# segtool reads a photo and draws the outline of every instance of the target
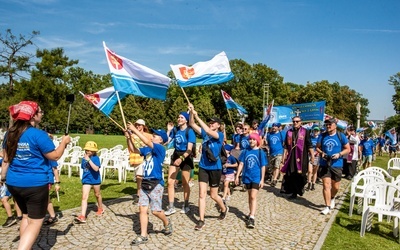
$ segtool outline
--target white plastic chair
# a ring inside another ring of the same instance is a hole
[[[108,156],[103,159],[103,162],[101,167],[103,168],[102,176],[102,180],[104,181],[108,169],[114,170],[115,171],[116,170],[118,175],[118,179],[119,183],[121,183],[123,178],[124,173],[123,172],[124,167],[122,162],[121,157],[123,157],[123,151],[119,149],[116,149],[109,153]]]
[[[193,159],[194,163],[199,163],[201,158],[201,143],[196,143],[196,157]]]
[[[394,178],[389,172],[382,168],[374,166],[372,166],[362,171],[365,171],[369,173],[369,171],[374,171],[382,173],[387,181],[392,182],[394,181]]]
[[[369,173],[363,170],[363,171],[359,172],[353,179],[351,183],[350,193],[350,197],[349,216],[351,217],[353,212],[355,200],[358,198],[358,213],[362,213],[361,212],[362,205],[363,203],[364,198],[365,200],[364,193],[366,186],[372,183],[377,182],[385,182],[385,179],[383,174],[379,172],[375,172],[371,171]],[[380,220],[382,220],[381,217]]]
[[[365,188],[364,193],[364,197],[362,219],[361,223],[360,236],[363,237],[366,230],[370,230],[372,226],[372,219],[374,214],[377,214],[381,216],[385,215],[390,217],[394,217],[393,228],[393,233],[395,237],[399,237],[399,228],[400,210],[397,208],[400,203],[400,187],[392,183],[384,182],[375,182],[377,183],[372,183]],[[371,196],[372,193],[374,197],[374,201],[371,205],[369,201],[368,201]],[[399,244],[400,242],[400,236],[399,238]]]
[[[76,168],[77,172],[80,173],[81,163],[81,158],[83,157],[84,153],[84,151],[72,151],[65,157],[64,162],[60,168],[60,170],[63,166],[67,166],[68,168],[68,177],[70,178],[72,174],[72,169],[75,168]]]
[[[109,149],[110,152],[112,152],[116,150],[123,150],[123,145],[119,144]]]
[[[387,170],[390,175],[392,174],[392,170],[400,170],[400,158],[392,158],[390,159],[389,160],[387,166]]]

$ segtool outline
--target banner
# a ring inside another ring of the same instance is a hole
[[[225,52],[221,52],[209,61],[196,63],[190,67],[185,65],[179,64],[170,66],[176,78],[178,85],[181,87],[201,86],[215,84],[223,83],[233,79],[233,74],[230,67],[228,59]]]
[[[105,41],[103,44],[113,83],[116,91],[134,95],[139,96],[164,100],[166,99],[167,90],[171,82],[170,78],[158,72],[140,64],[118,55],[106,47]]]
[[[282,124],[292,124],[292,117],[299,115],[303,123],[314,122],[319,122],[324,120],[325,101],[320,101],[322,102],[305,103],[280,106],[276,106],[272,108],[271,118],[269,122],[270,123],[278,122]]]
[[[229,94],[222,90],[221,89],[221,93],[223,97],[225,104],[228,110],[229,109],[237,109],[240,115],[241,114],[247,114],[247,111],[240,105],[233,100]]]
[[[81,92],[80,92],[84,97],[87,100],[107,116],[109,116],[117,102],[118,102],[118,98],[115,91],[114,87],[109,87],[93,94],[90,94],[86,95]],[[125,93],[118,93],[121,100],[128,94]]]

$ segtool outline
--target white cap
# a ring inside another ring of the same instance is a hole
[[[139,119],[134,123],[137,124],[144,125],[145,127],[145,121],[143,119]]]

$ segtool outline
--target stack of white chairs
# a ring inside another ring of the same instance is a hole
[[[394,170],[398,170],[399,172],[400,168],[400,158],[391,158],[388,162],[387,166],[387,170],[389,174],[392,174],[393,169]]]
[[[400,186],[394,183],[382,182],[374,182],[367,185],[364,191],[364,197],[362,219],[360,232],[360,236],[363,237],[366,230],[370,230],[372,226],[372,219],[374,214],[378,214],[378,217],[382,217],[384,215],[388,216],[389,218],[394,217],[393,228],[393,233],[395,237],[399,237],[399,244],[400,242],[399,229],[400,209],[399,211],[400,197]],[[369,202],[371,197],[375,202]]]
[[[196,157],[193,159],[194,163],[199,163],[201,158],[201,145],[203,144],[199,143],[196,143]]]
[[[376,182],[386,182],[384,174],[382,172],[369,168],[359,172],[358,174],[353,177],[351,184],[350,193],[350,197],[349,216],[352,216],[353,211],[356,198],[359,198],[357,199],[358,209],[358,213],[361,213],[362,209],[363,200],[365,199],[364,194],[365,188],[370,184]],[[374,197],[371,195],[369,195],[369,199],[371,199]]]

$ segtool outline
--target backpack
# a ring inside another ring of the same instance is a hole
[[[224,147],[224,143],[222,143],[220,154],[220,157],[222,165],[223,165],[227,162],[228,156]]]
[[[196,143],[194,143],[192,149],[190,156],[194,158],[196,158],[197,154],[196,145]],[[187,128],[185,130],[185,135],[187,142],[189,138],[189,130],[191,129],[188,125]],[[176,135],[178,130],[177,129],[179,128],[175,127],[174,126],[173,132],[174,130],[174,138]]]

